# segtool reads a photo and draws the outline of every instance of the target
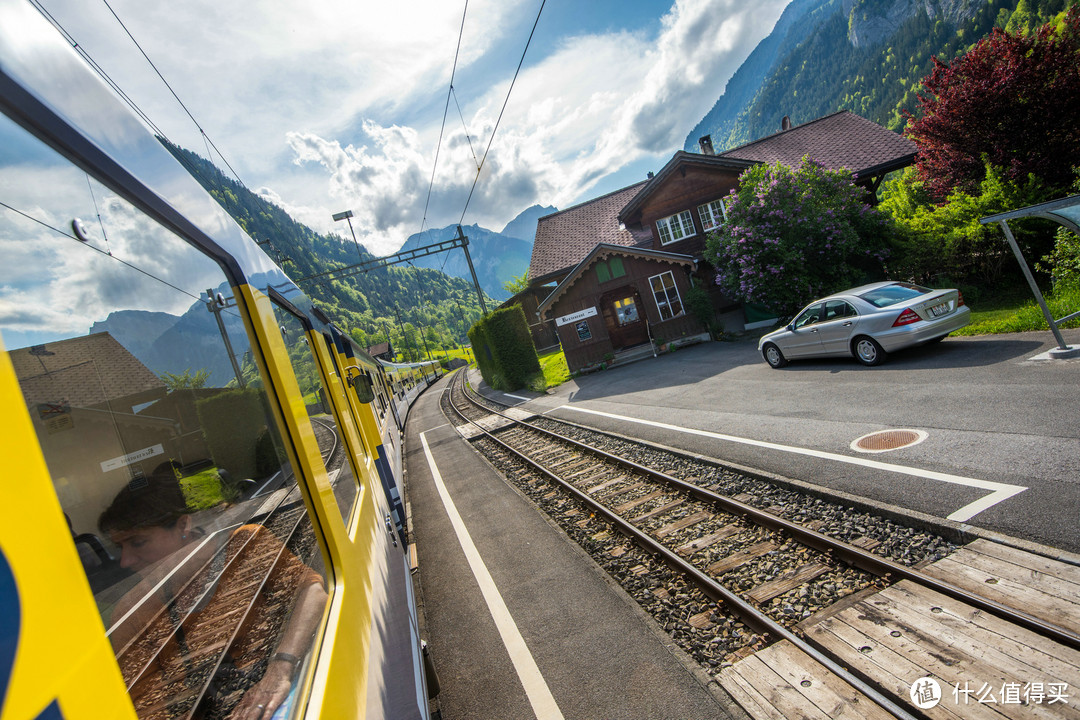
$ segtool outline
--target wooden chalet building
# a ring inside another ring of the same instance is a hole
[[[871,196],[885,175],[913,163],[915,143],[845,110],[796,127],[788,126],[771,136],[715,155],[709,137],[701,138],[701,153],[677,152],[663,168],[650,179],[539,219],[529,271],[531,287],[541,289],[537,320],[553,320],[571,372],[621,356],[651,341],[685,343],[709,338],[706,328],[685,309],[686,294],[694,284],[707,288],[715,317],[729,332],[747,329],[747,316],[742,307],[722,295],[715,286],[712,268],[704,259],[706,233],[725,222],[724,198],[737,188],[740,174],[754,164],[779,162],[795,168],[806,156],[829,169],[848,169]]]

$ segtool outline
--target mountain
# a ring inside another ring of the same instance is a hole
[[[510,295],[503,287],[503,283],[527,271],[532,253],[532,238],[527,240],[482,228],[475,224],[462,228],[469,242],[468,248],[478,281],[484,293],[498,301],[506,300]],[[463,250],[455,249],[446,254],[426,256],[412,261],[412,265],[441,271],[451,276],[465,279],[472,283],[472,276]],[[398,252],[410,250],[457,238],[457,225],[452,225],[439,229],[434,229],[410,236]],[[533,238],[535,235],[535,220],[532,220]],[[524,228],[529,224],[526,220],[518,226]]]
[[[688,135],[683,145],[687,151],[698,152],[698,138],[710,134],[717,152],[778,132],[785,115],[796,125],[845,109],[899,132],[906,123],[905,113],[914,111],[921,81],[932,69],[934,56],[946,61],[961,54],[995,27],[1029,29],[1050,19],[1063,10],[1068,0],[793,0],[771,33],[751,54],[733,76],[715,105]]]
[[[108,332],[142,363],[158,376],[164,373],[182,374],[186,370],[209,370],[208,385],[212,387],[224,386],[236,377],[231,364],[222,350],[223,345],[219,328],[213,315],[203,302],[195,301],[181,317],[163,312],[124,310],[110,313],[105,320],[93,323],[89,333]],[[242,320],[233,312],[223,312],[222,317],[238,362],[242,361],[246,352],[250,349]],[[229,288],[224,284],[216,290],[229,293]]]
[[[361,246],[359,258],[354,242],[337,236],[320,234],[293,219],[284,210],[223,175],[211,162],[190,151],[161,140],[172,153],[250,236],[255,238],[322,310],[363,346],[384,340],[388,331],[393,345],[410,359],[419,357],[419,332],[423,332],[430,345],[451,347],[465,340],[468,327],[480,317],[479,303],[471,282],[438,270],[401,264],[339,278],[331,276],[313,277],[329,270],[348,267],[376,257]],[[217,334],[211,315],[198,303],[186,315],[201,325],[208,318]],[[497,242],[491,260],[484,259],[484,267],[502,265]],[[182,325],[176,329],[176,336],[193,331],[193,326]],[[118,332],[134,334],[133,330],[122,329]],[[516,251],[509,256],[516,259],[520,254]],[[515,239],[511,242],[524,245],[524,241]],[[515,270],[521,263],[509,263]],[[207,317],[196,320],[199,312]]]
[[[753,100],[762,85],[773,71],[779,58],[785,57],[812,33],[825,15],[839,6],[839,0],[793,0],[784,10],[770,34],[760,42],[729,80],[723,92],[712,108],[690,133],[685,142],[685,151],[698,152],[698,139],[709,134],[717,151],[744,143],[745,132],[738,124],[740,114]]]
[[[527,241],[531,245],[535,238],[536,229],[539,218],[557,212],[557,207],[534,205],[521,213],[504,227],[500,234]]]

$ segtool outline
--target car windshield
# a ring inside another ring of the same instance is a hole
[[[858,297],[879,308],[883,308],[909,300],[930,292],[928,288],[908,283],[896,283],[864,292]]]

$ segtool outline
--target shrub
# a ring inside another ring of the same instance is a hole
[[[791,314],[815,297],[884,276],[882,266],[893,229],[888,217],[868,206],[866,191],[855,185],[848,171],[829,171],[805,157],[799,169],[763,164],[747,169],[740,178],[740,187],[727,198],[727,222],[707,238],[708,258],[717,267],[716,281],[730,297],[746,303],[757,303],[780,315]]]

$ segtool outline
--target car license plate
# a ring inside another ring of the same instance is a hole
[[[932,307],[930,309],[931,314],[935,317],[939,317],[943,315],[948,313],[949,310],[948,303],[942,303]]]

